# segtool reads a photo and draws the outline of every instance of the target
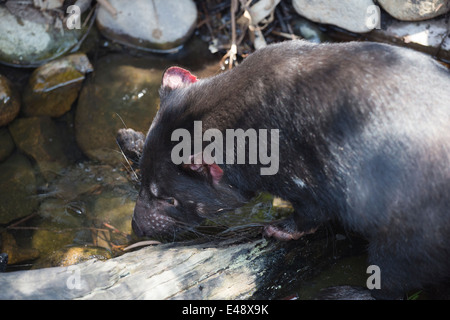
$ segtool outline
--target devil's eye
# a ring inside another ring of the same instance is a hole
[[[164,199],[167,203],[171,205],[176,206],[178,205],[178,201],[174,198],[168,198]]]

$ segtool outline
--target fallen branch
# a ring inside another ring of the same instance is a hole
[[[330,240],[325,229],[297,241],[283,242],[263,239],[259,236],[251,241],[243,240],[248,234],[239,238],[235,233],[233,238],[203,242],[172,243],[143,248],[137,251],[127,253],[119,257],[103,261],[93,259],[73,266],[3,273],[0,279],[0,288],[9,288],[0,292],[0,299],[276,299],[288,296],[300,285],[336,262],[337,257],[346,255],[351,247],[346,240],[334,242]]]

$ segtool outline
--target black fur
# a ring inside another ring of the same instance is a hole
[[[142,186],[133,217],[133,228],[138,235],[174,237],[178,231],[191,227],[209,215],[240,206],[257,191],[266,191],[291,202],[296,210],[292,218],[266,230],[266,234],[276,236],[293,234],[297,237],[316,228],[329,219],[337,219],[345,226],[366,236],[369,241],[369,264],[377,264],[381,270],[382,289],[377,291],[378,296],[386,298],[396,297],[407,290],[448,278],[450,274],[450,78],[448,70],[427,56],[410,50],[376,43],[310,44],[300,41],[292,41],[266,47],[249,56],[240,66],[228,72],[174,89],[162,86],[160,109],[148,133],[141,160]],[[171,134],[177,127],[192,130],[193,120],[202,120],[204,129],[280,129],[280,161],[278,174],[270,176],[260,176],[260,165],[220,165],[224,174],[219,184],[212,183],[211,177],[173,164],[169,155],[176,142],[171,142]],[[150,192],[152,183],[158,194]]]

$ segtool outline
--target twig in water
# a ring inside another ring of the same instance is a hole
[[[146,241],[143,241],[135,243],[127,247],[123,248],[123,251],[125,251],[139,247],[144,246],[152,245],[156,245],[161,244],[161,242],[154,240],[150,240]]]
[[[25,222],[34,217],[38,214],[37,212],[33,212],[33,213],[14,223],[1,230],[0,229],[0,233],[9,229],[13,229],[18,228],[16,227],[24,222]]]

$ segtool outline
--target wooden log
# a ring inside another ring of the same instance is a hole
[[[74,266],[2,273],[0,277],[0,299],[277,299],[291,294],[293,286],[311,278],[333,262],[337,256],[348,255],[350,247],[348,241],[333,241],[325,229],[298,240],[290,242],[279,242],[272,240],[238,237],[231,239],[216,239],[206,242],[193,241],[189,242],[164,244],[140,249],[106,261],[91,260]]]

